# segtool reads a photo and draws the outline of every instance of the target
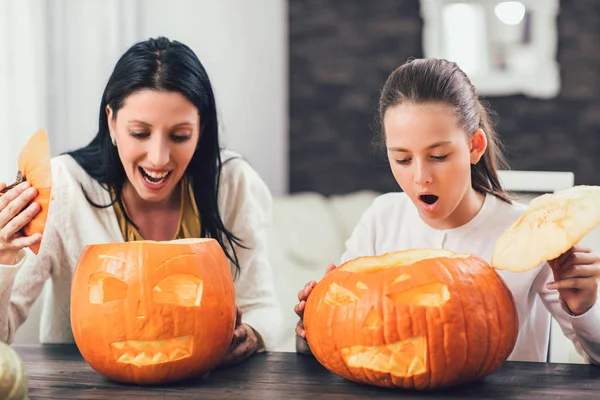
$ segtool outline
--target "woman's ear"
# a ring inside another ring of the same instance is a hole
[[[477,164],[485,152],[487,145],[487,138],[485,132],[479,128],[473,134],[470,139],[470,152],[471,164]]]
[[[114,127],[115,122],[113,116],[113,111],[109,105],[106,105],[105,111],[106,113],[109,131],[111,137],[111,141],[115,144],[115,125]]]

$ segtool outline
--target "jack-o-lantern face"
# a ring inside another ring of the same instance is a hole
[[[140,383],[162,383],[176,381],[208,372],[216,366],[228,348],[233,334],[236,312],[234,286],[226,257],[217,242],[211,239],[162,242],[145,241],[88,246],[81,256],[74,275],[71,299],[71,322],[76,343],[86,361],[99,373],[116,381]]]
[[[478,379],[496,370],[509,356],[516,342],[518,323],[515,305],[511,294],[495,270],[482,260],[472,255],[463,255],[444,250],[413,250],[393,253],[377,257],[362,257],[348,262],[325,276],[312,291],[305,308],[304,321],[308,342],[315,357],[329,370],[348,379],[373,385],[423,389],[445,387]]]

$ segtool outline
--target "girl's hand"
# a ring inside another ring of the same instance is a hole
[[[299,303],[293,307],[296,314],[300,317],[300,319],[296,327],[296,335],[302,339],[306,339],[306,337],[303,322],[303,316],[306,303],[308,297],[312,290],[316,285],[316,281],[311,281],[305,284],[303,289],[298,292],[298,297]],[[329,264],[326,268],[326,274],[334,270],[337,267],[333,264]]]
[[[600,256],[593,253],[589,249],[576,245],[562,255],[548,262],[553,272],[555,281],[547,284],[547,288],[552,290],[557,289],[562,300],[569,309],[573,315],[581,315],[588,311],[597,302],[598,290],[598,281],[600,277]]]

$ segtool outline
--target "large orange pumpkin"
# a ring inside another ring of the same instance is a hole
[[[75,341],[86,362],[99,373],[114,381],[142,384],[155,384],[178,381],[207,373],[216,367],[229,347],[233,334],[236,316],[235,290],[226,256],[215,239],[188,239],[161,242],[145,241],[88,245],[80,256],[72,281],[71,306],[71,322]]]
[[[499,368],[512,352],[518,335],[518,316],[512,295],[497,272],[483,260],[473,255],[457,254],[447,250],[417,249],[390,253],[380,256],[360,257],[343,264],[327,275],[315,286],[306,304],[304,319],[307,340],[313,354],[320,363],[332,372],[349,380],[371,385],[421,390],[446,387],[480,379]]]
[[[51,199],[52,178],[51,169],[51,160],[48,140],[44,130],[40,129],[32,136],[20,152],[18,159],[18,169],[16,181],[0,192],[0,195],[6,192],[23,181],[27,181],[38,190],[38,194],[33,201],[37,202],[41,207],[40,211],[23,229],[23,233],[28,236],[38,233],[43,234],[47,218],[49,206]],[[40,244],[29,247],[35,254],[39,253]]]
[[[600,187],[580,185],[554,193],[541,195],[531,200],[526,211],[519,219],[512,223],[495,244],[491,262],[496,269],[517,272],[530,270],[540,265],[544,261],[554,259],[567,251],[600,223]]]

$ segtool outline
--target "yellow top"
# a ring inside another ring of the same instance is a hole
[[[178,223],[179,227],[173,239],[196,238],[200,238],[201,228],[201,224],[198,211],[195,200],[192,183],[183,177],[181,181],[181,201],[179,221]],[[130,224],[125,218],[122,210],[118,202],[114,203],[114,210],[125,242],[145,240],[135,227]],[[111,190],[111,193],[114,197],[114,191]],[[125,213],[127,211],[125,206]]]

